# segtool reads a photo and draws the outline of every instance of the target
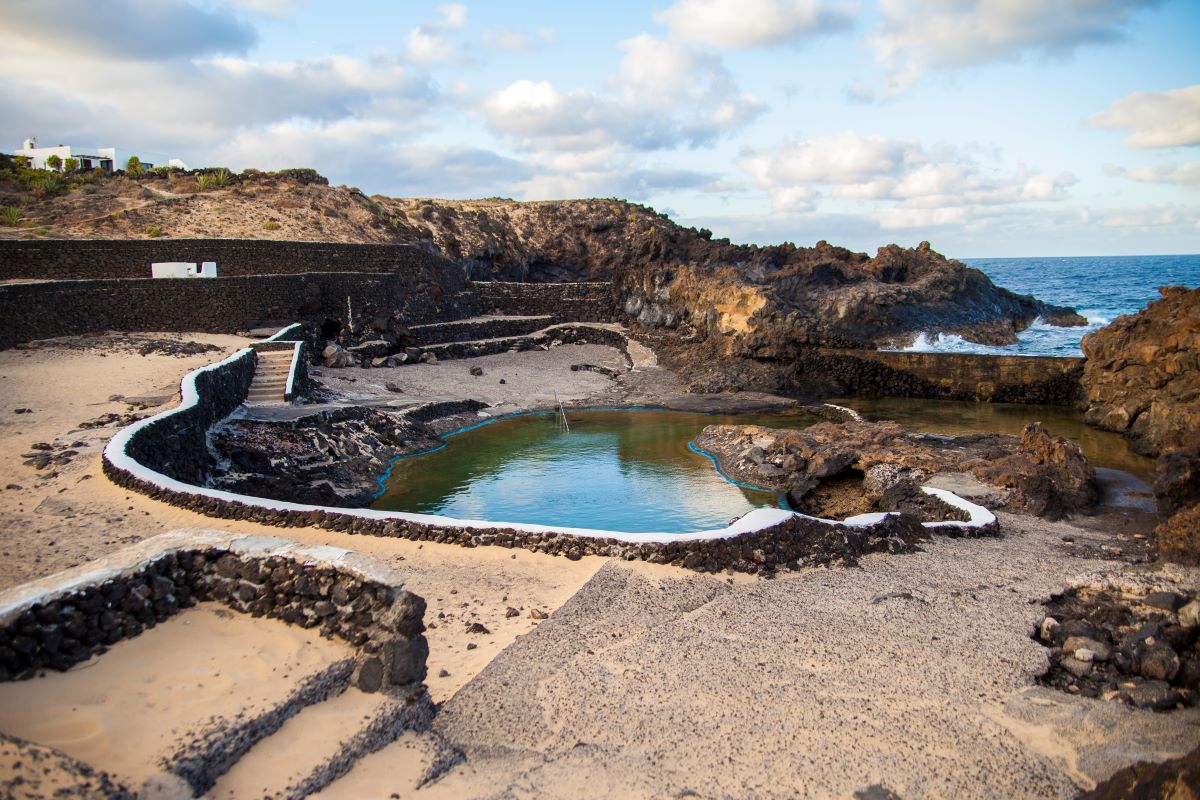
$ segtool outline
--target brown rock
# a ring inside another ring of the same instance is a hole
[[[1139,762],[1119,770],[1093,790],[1079,795],[1079,800],[1133,800],[1137,798],[1155,798],[1159,800],[1198,800],[1200,794],[1200,757],[1200,746],[1184,756],[1162,762]]]
[[[1110,325],[1083,338],[1082,346],[1087,359],[1081,381],[1087,400],[1086,420],[1096,426],[1126,434],[1138,452],[1154,456],[1182,444],[1186,434],[1197,429],[1200,418],[1200,290],[1165,286],[1159,290],[1162,297],[1137,314],[1120,317]]]
[[[1156,529],[1157,548],[1160,556],[1164,559],[1190,565],[1200,565],[1200,505],[1196,505],[1177,513],[1168,520],[1160,524]]]

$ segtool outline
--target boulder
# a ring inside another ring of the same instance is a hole
[[[1081,380],[1087,403],[1085,419],[1098,427],[1126,434],[1135,450],[1151,457],[1181,445],[1187,434],[1197,429],[1200,418],[1200,290],[1176,286],[1160,288],[1161,298],[1137,314],[1120,317],[1111,324],[1083,338],[1082,347],[1087,359]]]

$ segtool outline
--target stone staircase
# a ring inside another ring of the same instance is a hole
[[[246,405],[279,405],[287,402],[285,394],[293,357],[293,350],[289,348],[276,350],[259,350],[256,370],[245,401]]]

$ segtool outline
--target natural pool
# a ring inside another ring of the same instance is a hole
[[[688,443],[708,424],[756,424],[774,427],[801,428],[818,421],[803,413],[722,415],[650,410],[568,411],[569,434],[552,413],[534,413],[504,419],[448,437],[446,447],[430,453],[396,459],[372,508],[443,515],[461,519],[482,519],[631,532],[679,533],[724,527],[730,519],[758,507],[778,507],[776,494],[739,486],[725,479],[706,456],[689,450]]]
[[[1050,434],[1063,436],[1079,444],[1090,463],[1096,467],[1124,471],[1152,483],[1155,473],[1155,462],[1131,451],[1127,441],[1118,434],[1097,429],[1084,423],[1081,414],[1073,409],[1051,406],[972,402],[907,398],[882,398],[874,399],[850,398],[830,401],[856,410],[869,420],[893,420],[907,428],[931,433],[952,434],[986,432],[1019,435],[1028,422],[1041,421]]]

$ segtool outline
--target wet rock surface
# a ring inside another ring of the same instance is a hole
[[[379,488],[376,480],[387,471],[389,460],[398,455],[433,449],[441,444],[433,430],[423,422],[405,415],[361,407],[349,407],[322,411],[287,423],[232,419],[214,429],[210,438],[213,448],[227,463],[227,469],[209,479],[212,486],[259,497],[337,507],[362,507],[368,505]]]
[[[820,515],[888,510],[910,510],[939,519],[954,519],[958,510],[939,509],[937,500],[916,499],[915,485],[938,473],[968,473],[984,483],[1005,489],[1005,506],[1054,520],[1092,507],[1098,498],[1094,472],[1077,445],[1061,437],[1051,437],[1038,422],[1028,425],[1019,438],[996,434],[976,434],[952,437],[911,432],[892,422],[873,423],[849,421],[842,423],[825,422],[800,430],[784,430],[750,426],[708,426],[695,441],[696,446],[716,456],[724,471],[741,481],[787,492],[789,501],[798,510]]]
[[[1200,603],[1195,592],[1182,589],[1147,591],[1132,587],[1128,592],[1112,586],[1081,586],[1054,596],[1046,605],[1047,616],[1039,626],[1034,637],[1049,649],[1050,667],[1038,682],[1075,694],[1118,701],[1138,708],[1166,711],[1197,704],[1200,699]]]

